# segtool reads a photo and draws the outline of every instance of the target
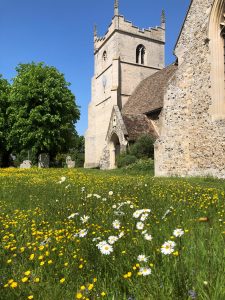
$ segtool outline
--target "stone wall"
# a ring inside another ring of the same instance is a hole
[[[103,38],[98,38],[96,32],[94,38],[94,47],[95,73],[92,80],[92,98],[89,105],[88,118],[88,128],[85,135],[85,167],[95,167],[99,166],[101,158],[105,148],[107,130],[108,130],[113,107],[116,106],[121,109],[138,84],[144,79],[164,67],[164,55],[165,33],[164,22],[161,27],[157,27],[151,29],[141,30],[133,25],[122,17],[117,15],[113,18],[112,22]],[[143,44],[146,50],[145,61],[144,65],[136,63],[136,49],[139,44]]]
[[[161,116],[161,120],[162,126],[159,139],[155,142],[155,161],[156,159],[155,172],[156,176],[205,176],[209,175],[217,177],[225,178],[225,118],[214,120],[210,110],[214,100],[212,92],[211,70],[213,66],[210,49],[210,42],[208,38],[210,14],[214,0],[193,0],[175,50],[175,54],[178,58],[179,66],[177,71],[169,84],[167,92],[164,99],[164,107]],[[221,60],[221,64],[225,63]]]
[[[112,169],[116,167],[116,163],[115,158],[114,154],[112,158],[112,151],[115,151],[115,147],[112,140],[113,135],[116,135],[118,138],[120,146],[120,153],[125,152],[126,152],[127,147],[128,143],[125,137],[129,134],[128,133],[126,128],[120,111],[118,106],[116,105],[115,105],[112,110],[111,118],[110,119],[107,133],[105,141],[105,146],[102,153],[100,161],[100,168],[104,170],[107,169]]]

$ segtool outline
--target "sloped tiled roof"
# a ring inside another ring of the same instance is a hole
[[[163,102],[164,94],[166,90],[168,82],[173,75],[177,69],[177,65],[173,64],[155,73],[142,81],[137,87],[124,106],[122,110],[122,114],[133,114],[135,115],[147,113],[163,107]]]
[[[123,120],[127,130],[128,134],[128,140],[131,141],[136,141],[140,136],[144,134],[148,134],[153,137],[156,138],[157,136],[156,132],[151,120],[148,119],[146,115],[142,114],[134,115],[130,114],[126,114],[124,115],[123,116]]]

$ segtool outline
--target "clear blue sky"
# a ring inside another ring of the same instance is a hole
[[[79,134],[84,134],[87,127],[87,110],[91,95],[91,78],[93,75],[93,26],[96,22],[99,35],[104,35],[113,15],[113,0],[6,0],[0,0],[0,73],[10,81],[15,75],[15,68],[19,63],[38,62],[42,61],[49,65],[55,66],[60,71],[65,74],[65,79],[71,83],[71,89],[76,97],[76,101],[81,109],[81,118],[76,127]],[[166,48],[166,65],[174,61],[173,49],[190,2],[189,0],[120,0],[120,14],[137,26],[143,28],[154,27],[160,24],[160,18],[162,7],[166,12],[166,37],[167,41]]]

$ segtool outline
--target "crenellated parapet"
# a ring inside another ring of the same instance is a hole
[[[146,39],[146,40],[150,40],[161,43],[165,43],[165,22],[163,18],[160,26],[152,27],[145,29],[140,28],[136,26],[131,22],[126,20],[123,15],[114,15],[114,16],[111,23],[108,28],[108,29],[103,37],[98,37],[96,33],[94,40],[94,47],[95,51],[98,51],[107,40],[116,32],[121,32],[121,33],[136,37],[140,37]]]

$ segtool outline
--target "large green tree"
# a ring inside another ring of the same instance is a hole
[[[8,148],[7,141],[7,137],[9,133],[9,127],[7,115],[7,111],[9,104],[10,85],[7,80],[2,78],[2,75],[0,75],[0,167],[7,167],[9,164],[10,151]]]
[[[9,121],[11,128],[8,138],[9,145],[18,152],[22,150],[30,150],[38,156],[41,153],[49,153],[52,158],[59,152],[66,152],[71,146],[77,134],[74,125],[81,115],[75,101],[75,97],[69,89],[69,84],[65,79],[63,74],[58,71],[55,67],[48,66],[42,63],[31,63],[29,64],[21,64],[16,68],[17,74],[13,81],[10,94]]]

